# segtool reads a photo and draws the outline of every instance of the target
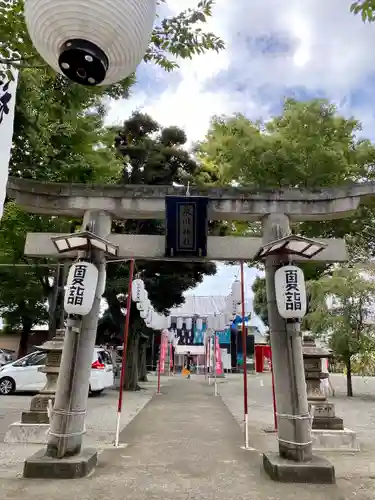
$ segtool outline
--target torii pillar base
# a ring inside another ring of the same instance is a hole
[[[77,455],[60,459],[47,456],[45,449],[41,449],[33,455],[27,459],[24,463],[23,478],[51,479],[78,479],[88,476],[95,468],[97,464],[97,451],[93,449],[84,449]]]
[[[333,465],[328,460],[313,455],[311,460],[304,462],[296,462],[284,459],[277,453],[265,453],[263,456],[263,467],[272,480],[279,482],[289,483],[330,484],[335,484],[335,470]]]

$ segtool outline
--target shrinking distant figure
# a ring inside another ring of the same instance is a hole
[[[184,372],[187,376],[187,380],[191,378],[191,370],[193,362],[193,359],[191,355],[190,351],[188,351],[186,357],[185,364],[185,368]]]

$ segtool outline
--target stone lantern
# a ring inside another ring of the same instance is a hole
[[[321,387],[321,382],[329,377],[329,374],[321,371],[322,359],[328,359],[332,357],[332,353],[328,349],[316,346],[314,338],[310,336],[305,336],[303,346],[303,356],[305,372],[305,377],[307,388],[307,397],[309,405],[309,411],[313,416],[312,429],[344,430],[343,419],[335,415],[335,408],[333,403],[328,402],[325,394]]]
[[[57,330],[55,337],[47,341],[42,346],[38,346],[36,350],[46,352],[46,364],[38,369],[46,375],[46,384],[40,392],[32,398],[29,410],[22,412],[21,421],[11,424],[5,438],[5,442],[45,443],[47,438],[47,434],[50,424],[48,412],[48,403],[51,399],[53,407],[55,397],[57,381],[59,372],[64,340],[64,336],[65,330]]]

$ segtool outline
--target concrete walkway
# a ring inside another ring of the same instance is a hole
[[[121,441],[128,445],[121,450],[105,451],[100,455],[100,464],[92,476],[85,479],[72,481],[14,480],[4,480],[0,486],[1,498],[7,500],[19,499],[34,500],[45,497],[51,500],[66,500],[76,498],[82,500],[110,500],[114,499],[139,500],[221,500],[345,500],[353,497],[351,491],[346,492],[336,486],[289,485],[273,483],[262,471],[260,452],[241,450],[243,437],[239,426],[220,398],[213,395],[213,390],[201,377],[190,380],[176,378],[163,387],[161,396],[155,396],[152,400],[121,434]],[[356,499],[374,498],[356,493]]]

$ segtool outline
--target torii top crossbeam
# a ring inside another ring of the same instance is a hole
[[[120,219],[165,219],[165,196],[170,195],[186,195],[186,188],[170,186],[124,185],[92,185],[42,182],[9,177],[7,194],[28,212],[52,215],[64,215],[80,217],[88,210],[103,210]],[[190,196],[205,196],[209,197],[208,214],[209,220],[244,220],[251,221],[258,220],[270,213],[285,213],[292,221],[323,220],[336,219],[346,217],[356,210],[363,199],[375,196],[375,183],[354,184],[338,188],[324,188],[312,190],[298,189],[268,190],[256,190],[230,187],[222,188],[190,188]]]

